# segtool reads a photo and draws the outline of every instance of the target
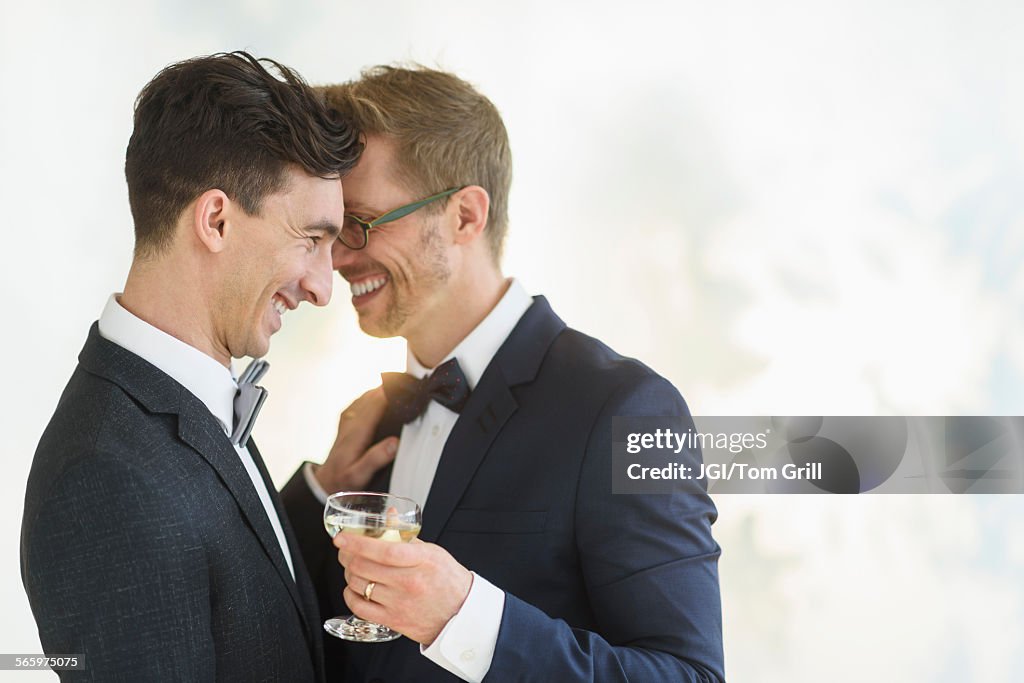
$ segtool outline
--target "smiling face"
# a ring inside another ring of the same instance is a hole
[[[443,226],[445,216],[435,204],[371,230],[366,248],[352,251],[339,241],[334,244],[334,266],[350,285],[353,305],[358,313],[360,326],[366,333],[377,337],[410,336],[430,322],[433,312],[443,309],[447,294],[446,286],[452,274],[451,247]],[[394,178],[394,144],[384,137],[370,135],[357,167],[344,179],[347,213],[369,221],[395,208],[419,199]]]
[[[231,357],[261,357],[268,351],[271,336],[281,328],[283,314],[306,300],[321,307],[330,301],[333,276],[331,258],[333,242],[343,220],[344,206],[340,179],[328,180],[310,176],[296,168],[291,168],[284,189],[265,198],[258,216],[248,216],[237,207],[225,218],[233,223],[226,271],[218,291],[215,318],[218,340]]]

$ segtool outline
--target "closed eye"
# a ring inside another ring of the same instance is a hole
[[[346,219],[361,225],[366,225],[372,222],[372,219],[357,215],[353,214],[346,214],[345,217]]]
[[[304,236],[309,241],[307,244],[307,251],[310,253],[314,253],[320,251],[320,245],[325,236],[321,234],[308,234]]]

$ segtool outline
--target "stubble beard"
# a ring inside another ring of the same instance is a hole
[[[440,230],[439,220],[426,220],[417,248],[418,256],[415,269],[411,271],[415,280],[416,295],[402,296],[399,291],[410,294],[410,283],[406,280],[400,290],[391,272],[393,290],[378,331],[369,333],[382,338],[399,336],[405,328],[410,319],[417,313],[417,309],[429,295],[441,287],[450,279],[451,271],[445,252]]]

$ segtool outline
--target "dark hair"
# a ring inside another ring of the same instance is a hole
[[[125,171],[136,236],[135,257],[146,257],[159,252],[171,242],[177,220],[186,206],[202,193],[214,187],[223,191],[251,215],[257,215],[265,197],[284,188],[287,164],[296,164],[311,175],[326,178],[341,177],[354,167],[362,150],[358,131],[325,105],[321,94],[309,87],[299,74],[271,59],[258,59],[242,51],[194,58],[170,65],[157,74],[141,91],[135,103],[134,128],[126,153]],[[263,63],[272,66],[278,75],[271,74]]]

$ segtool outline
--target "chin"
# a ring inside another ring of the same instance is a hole
[[[398,331],[388,329],[378,321],[368,317],[360,316],[358,323],[361,330],[366,334],[372,337],[382,339],[395,337],[399,335]]]
[[[370,324],[364,324],[360,321],[360,329],[369,336],[382,339],[391,337],[395,335],[388,334],[377,326]]]
[[[268,353],[270,346],[270,338],[261,338],[246,345],[243,355],[254,358],[260,358],[264,356]]]

